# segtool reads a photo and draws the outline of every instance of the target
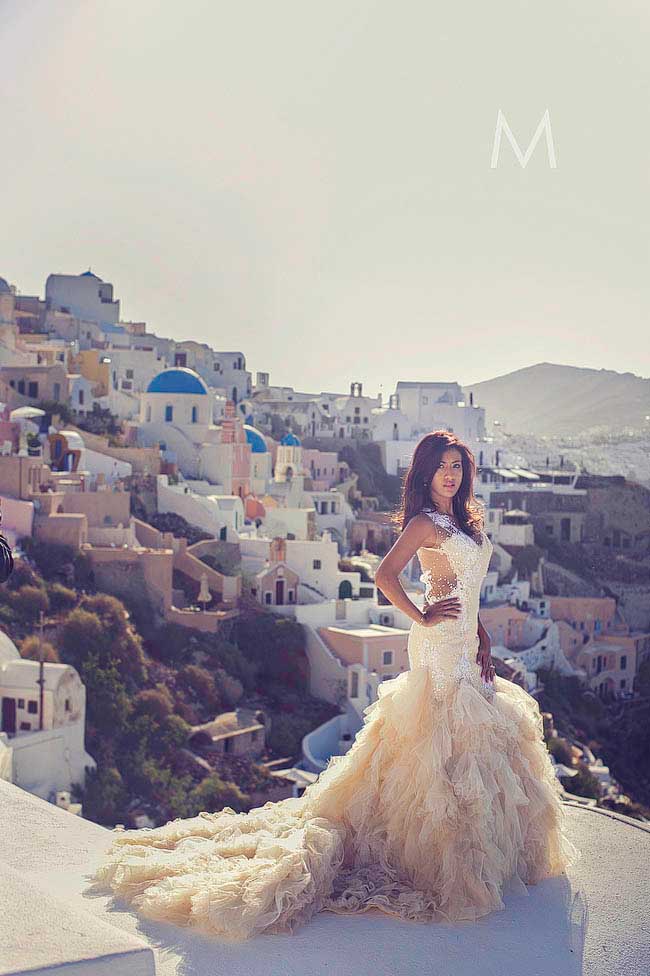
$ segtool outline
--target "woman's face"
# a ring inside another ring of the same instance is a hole
[[[462,458],[461,452],[456,448],[447,448],[442,454],[438,468],[432,475],[430,490],[433,502],[453,499],[459,488],[463,479]]]

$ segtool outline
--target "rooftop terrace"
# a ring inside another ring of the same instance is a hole
[[[264,936],[240,945],[227,945],[173,926],[144,921],[124,908],[113,907],[108,896],[88,896],[84,875],[95,867],[110,841],[111,833],[0,780],[0,820],[3,842],[0,852],[0,976],[17,973],[102,976],[280,976],[417,976],[436,974],[443,976],[582,976],[646,976],[650,971],[650,929],[648,925],[650,826],[616,814],[571,802],[567,804],[569,835],[584,853],[569,877],[553,878],[527,889],[528,895],[504,892],[505,908],[476,922],[451,925],[400,922],[379,914],[348,917],[322,913],[293,935]]]

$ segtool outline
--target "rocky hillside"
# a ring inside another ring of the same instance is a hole
[[[639,431],[644,425],[646,415],[650,415],[650,379],[606,369],[589,369],[550,363],[541,363],[463,388],[466,394],[473,393],[474,403],[485,408],[488,430],[496,419],[511,433],[544,435],[577,434],[630,427]]]

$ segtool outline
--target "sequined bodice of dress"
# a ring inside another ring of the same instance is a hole
[[[481,584],[487,572],[493,547],[486,533],[481,531],[478,542],[458,528],[449,516],[434,510],[425,510],[435,528],[436,541],[432,546],[419,548],[417,552],[423,572],[420,578],[425,585],[425,601],[430,604],[450,596],[458,596],[460,603],[459,617],[444,619],[432,627],[426,627],[414,622],[409,633],[408,650],[411,669],[422,667],[430,670],[435,697],[442,697],[449,693],[459,681],[469,681],[488,698],[494,694],[493,683],[482,681],[480,665],[475,661],[479,644],[478,631],[478,616]]]

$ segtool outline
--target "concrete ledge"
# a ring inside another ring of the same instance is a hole
[[[131,976],[131,970],[114,961],[124,959],[127,966],[148,964],[148,957],[139,949],[143,943],[154,948],[158,976],[326,976],[423,976],[489,976],[502,973],[531,976],[647,976],[650,971],[650,932],[648,928],[650,833],[647,825],[618,814],[572,802],[566,804],[568,836],[584,853],[569,875],[552,878],[527,888],[527,894],[505,890],[505,908],[473,923],[452,925],[401,922],[374,912],[348,918],[322,912],[292,935],[262,936],[241,945],[229,945],[187,929],[146,921],[106,895],[89,892],[89,877],[111,842],[111,832],[60,809],[0,780],[0,829],[3,842],[0,858],[19,876],[26,893],[21,910],[35,917],[47,909],[39,894],[53,897],[47,904],[48,915],[37,919],[33,934],[24,928],[30,950],[46,928],[62,932],[62,920],[55,903],[65,902],[66,912],[116,928],[118,937],[133,936],[137,942],[119,942],[122,957],[99,956],[84,970],[68,967],[86,964],[83,959],[63,965],[57,972],[98,976]],[[47,973],[37,952],[33,962],[28,952],[28,967],[0,970],[0,976],[23,972]],[[110,938],[100,929],[93,929],[99,945],[110,945]],[[153,969],[132,970],[150,975]]]
[[[72,976],[155,976],[155,961],[152,949],[141,940],[120,930],[87,911],[80,911],[41,889],[22,874],[0,862],[0,902],[1,934],[0,976],[60,974]]]

